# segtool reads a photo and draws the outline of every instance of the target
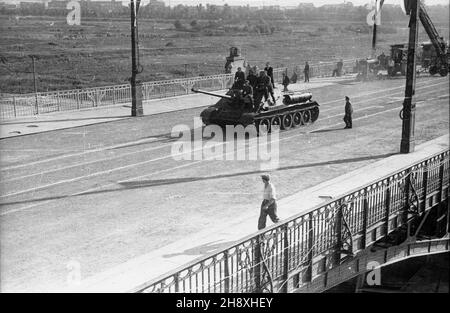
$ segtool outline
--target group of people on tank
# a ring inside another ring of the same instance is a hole
[[[257,111],[261,109],[262,100],[267,101],[270,95],[273,101],[272,104],[277,103],[274,94],[274,88],[276,88],[274,84],[273,67],[271,67],[269,62],[267,62],[265,69],[258,72],[257,66],[253,67],[253,68],[247,65],[246,71],[248,72],[247,76],[240,66],[234,76],[234,83],[232,87],[232,90],[236,91],[238,95],[240,94],[245,104],[252,108],[253,111]]]

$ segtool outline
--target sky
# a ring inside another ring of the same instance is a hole
[[[249,4],[251,6],[275,5],[286,6],[296,6],[300,3],[314,3],[316,7],[326,4],[338,4],[346,2],[351,2],[355,5],[364,5],[369,3],[375,0],[353,0],[349,1],[339,0],[162,0],[168,5],[174,6],[179,4],[190,5],[196,5],[200,3],[205,4],[207,3],[212,4],[222,5],[226,3],[230,5],[245,5]],[[44,2],[49,0],[0,0],[0,2],[17,3],[21,1],[29,1],[36,2],[40,1]],[[429,4],[449,4],[449,0],[427,0]],[[385,0],[385,3],[390,4],[400,4],[400,0]],[[150,0],[142,0],[143,3],[148,3]],[[122,0],[123,2],[127,2],[126,0]]]

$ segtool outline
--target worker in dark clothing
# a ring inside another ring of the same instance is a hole
[[[352,127],[352,118],[353,110],[352,105],[350,102],[349,96],[348,98],[346,95],[345,100],[346,100],[345,109],[345,114],[344,119],[345,125],[346,123],[345,129],[351,129]]]
[[[307,61],[305,64],[304,71],[305,83],[308,82],[309,82],[310,72],[309,64]]]
[[[237,71],[235,74],[234,90],[235,89],[242,89],[243,85],[245,81],[245,74],[242,70],[241,67],[238,67]]]
[[[249,74],[247,77],[248,82],[249,80],[249,85],[254,89],[256,88],[257,84],[258,77],[257,77],[252,69],[251,71],[250,69]]]
[[[244,104],[246,109],[250,110],[255,111],[254,105],[253,94],[253,89],[251,85],[250,84],[249,80],[245,80],[243,87],[242,94]]]
[[[264,69],[267,73],[267,74],[270,78],[273,88],[277,88],[275,86],[273,72],[273,67],[271,67],[269,61],[268,63],[267,61],[266,66]]]
[[[287,88],[290,83],[289,77],[288,77],[286,73],[284,73],[282,74],[283,78],[282,82],[283,88],[284,86],[283,92],[287,92],[289,91],[288,88]]]
[[[337,76],[335,77],[340,77],[342,75],[343,69],[343,61],[342,59],[338,62],[337,63],[336,67],[333,71],[332,77],[333,75],[333,77]]]
[[[386,56],[383,51],[382,54],[378,56],[379,66],[380,64],[381,68],[385,69],[387,67],[386,64]]]
[[[339,77],[342,75],[343,71],[343,60],[341,59],[337,64],[338,73],[337,73]]]
[[[298,76],[296,72],[296,70],[294,70],[293,75],[292,75],[290,80],[292,84],[298,83],[297,82]]]

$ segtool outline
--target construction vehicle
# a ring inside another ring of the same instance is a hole
[[[402,75],[406,75],[407,64],[408,44],[395,44],[390,46],[391,48],[390,55],[387,61],[387,71],[389,76],[394,76],[399,73]]]
[[[431,41],[431,44],[427,43],[422,45],[422,56],[421,65],[427,69],[432,76],[438,73],[442,76],[447,76],[450,69],[450,52],[447,44],[437,31],[427,12],[425,6],[422,1],[418,0],[419,6],[419,18],[427,34]],[[394,76],[400,73],[402,75],[406,75],[406,68],[408,49],[408,44],[396,44],[391,46],[391,53],[386,63],[389,76]],[[374,25],[374,29],[372,49],[375,51],[376,45],[376,25]],[[409,6],[408,1],[405,1],[405,7]],[[380,11],[384,0],[382,0],[379,9]]]
[[[241,97],[239,91],[231,88],[225,95],[222,95],[192,88],[192,92],[204,94],[220,98],[218,102],[202,111],[200,115],[204,124],[209,125],[213,124],[221,126],[230,125],[242,125],[245,127],[249,125],[255,125],[258,131],[262,125],[267,132],[271,132],[273,126],[277,126],[283,130],[310,124],[316,121],[319,116],[319,104],[312,100],[312,93],[284,93],[282,103],[278,104],[267,105],[261,106],[257,103],[253,105],[245,98]]]
[[[436,53],[429,53],[430,58],[429,73],[432,75],[439,73],[443,77],[448,75],[449,69],[449,48],[444,39],[440,36],[430,18],[427,12],[423,3],[419,1],[420,6],[419,13],[419,17],[423,26],[429,37]]]
[[[386,75],[384,69],[382,65],[378,59],[372,59],[368,58],[370,59],[361,59],[357,61],[356,72],[358,73],[356,77],[357,82],[358,81],[365,81],[379,79],[383,79]]]

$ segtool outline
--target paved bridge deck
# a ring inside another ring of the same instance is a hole
[[[129,261],[119,266],[84,281],[79,290],[91,292],[126,292],[165,273],[184,265],[215,250],[219,250],[234,241],[241,239],[255,231],[255,223],[258,217],[258,212],[256,211],[251,214],[241,216],[240,222],[231,222],[223,221],[219,227],[213,230],[206,230],[183,239],[150,253]],[[347,193],[363,185],[368,184],[392,173],[414,164],[428,157],[448,149],[450,136],[446,135],[421,145],[417,147],[415,152],[407,155],[395,155],[361,168],[285,198],[279,201],[279,214],[286,218],[307,210],[328,200]]]

